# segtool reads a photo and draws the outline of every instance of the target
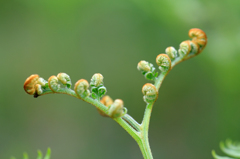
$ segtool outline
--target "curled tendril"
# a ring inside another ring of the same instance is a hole
[[[90,95],[90,91],[88,90],[89,86],[89,85],[88,81],[84,79],[81,79],[79,80],[75,83],[74,90],[78,97],[83,98],[84,98]]]
[[[100,101],[100,102],[106,106],[107,107],[108,107],[113,104],[113,101],[110,96],[107,95],[103,97]],[[97,108],[98,111],[100,115],[105,116],[103,117],[108,117],[108,115],[104,113],[104,112]]]
[[[171,46],[166,48],[165,52],[171,59],[175,59],[178,55],[177,50],[173,47]]]
[[[60,84],[58,84],[58,78],[56,76],[53,76],[49,77],[48,81],[48,85],[50,89],[54,92],[57,92],[60,88]]]
[[[127,109],[125,107],[124,109],[123,101],[120,99],[116,99],[112,105],[110,106],[109,110],[109,114],[111,118],[116,118],[121,117],[127,113]]]
[[[62,84],[67,86],[67,88],[71,88],[72,83],[71,82],[70,76],[65,73],[59,73],[57,76],[58,79]]]
[[[205,32],[200,29],[196,28],[192,28],[194,29],[190,29],[188,34],[191,39],[192,37],[192,41],[198,44],[199,45],[199,49],[198,53],[199,53],[203,50],[207,43],[207,37],[205,33]]]
[[[151,103],[156,101],[158,94],[158,92],[156,88],[153,84],[149,83],[146,83],[142,88],[142,92],[144,96],[143,98],[146,103]]]
[[[31,95],[33,95],[35,92],[35,85],[37,84],[39,77],[40,76],[36,74],[32,74],[34,75],[29,76],[24,83],[24,88],[25,92]]]
[[[170,70],[171,68],[171,60],[168,55],[164,54],[159,54],[156,58],[156,62],[159,67],[159,68],[162,72],[166,72]]]
[[[98,73],[97,73],[93,75],[91,79],[90,85],[93,86],[97,87],[101,85],[103,85],[103,78],[102,74]]]

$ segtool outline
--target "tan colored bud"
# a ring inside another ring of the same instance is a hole
[[[102,74],[98,73],[97,73],[93,75],[91,79],[90,85],[93,86],[97,87],[102,84],[103,84],[103,78]]]
[[[107,107],[112,104],[113,104],[113,101],[110,96],[107,95],[103,97],[103,98],[99,101]]]
[[[35,74],[34,74],[30,76],[29,76],[24,83],[24,88],[25,92],[31,95],[33,95],[35,92],[35,85],[37,82],[39,78],[39,75]]]
[[[170,70],[171,68],[171,60],[168,55],[164,54],[159,54],[156,58],[156,62],[159,67],[159,68],[162,72],[166,72]]]
[[[144,96],[143,98],[146,103],[150,103],[155,102],[158,96],[158,92],[156,88],[153,84],[150,83],[146,83],[142,88],[142,92]]]
[[[78,97],[82,98],[86,97],[90,95],[90,91],[88,90],[89,86],[89,85],[88,81],[84,79],[81,79],[79,80],[75,83],[74,90]]]
[[[113,104],[113,100],[110,98],[112,97],[110,97],[107,95],[105,96],[99,101],[103,104],[107,107],[108,107]],[[108,117],[108,115],[107,115],[99,109],[97,108],[98,111],[100,115],[105,116],[103,117]]]
[[[205,32],[200,29],[196,28],[192,28],[194,29],[190,29],[188,34],[191,39],[192,37],[192,41],[195,42],[200,46],[199,53],[203,50],[207,43],[207,37]]]

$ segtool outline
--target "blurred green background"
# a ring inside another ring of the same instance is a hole
[[[73,83],[82,78],[89,80],[94,73],[102,73],[104,77],[104,82],[110,96],[114,99],[118,98],[123,99],[129,113],[140,123],[145,107],[142,97],[141,88],[147,81],[136,68],[137,64],[140,60],[146,60],[155,64],[155,57],[164,51],[166,47],[173,46],[177,48],[181,41],[189,39],[187,31],[191,28],[200,28],[206,32],[208,37],[208,44],[204,51],[198,56],[180,64],[171,71],[165,80],[159,92],[159,97],[154,106],[150,127],[150,142],[154,158],[159,159],[211,159],[211,150],[215,149],[221,155],[218,145],[220,141],[229,138],[240,141],[240,53],[240,15],[240,0],[181,0],[177,1],[167,0],[104,0],[98,1],[80,0],[0,0],[0,66],[1,71],[0,86],[0,159],[7,159],[13,156],[20,159],[24,151],[29,153],[30,158],[36,158],[38,149],[45,152],[49,146],[52,150],[52,159],[141,159],[142,155],[136,143],[119,125],[109,118],[101,117],[93,106],[82,101],[66,95],[47,95],[36,99],[26,94],[23,89],[23,83],[28,76],[36,73],[45,79],[60,72],[65,72],[70,75]]]

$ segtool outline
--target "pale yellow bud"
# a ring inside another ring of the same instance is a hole
[[[137,68],[139,71],[149,72],[151,69],[150,64],[146,61],[143,60],[139,62]]]

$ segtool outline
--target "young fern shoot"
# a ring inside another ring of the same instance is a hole
[[[107,90],[103,83],[103,76],[99,73],[94,74],[91,79],[90,85],[86,79],[81,79],[77,81],[72,91],[71,87],[72,83],[70,77],[65,73],[60,73],[56,76],[51,76],[47,81],[40,77],[36,73],[27,78],[24,84],[24,89],[27,93],[36,97],[48,94],[55,94],[53,93],[66,94],[78,98],[91,104],[96,107],[100,114],[111,118],[117,122],[121,126],[135,139],[141,150],[142,154],[145,159],[151,159],[153,158],[149,143],[148,137],[148,133],[151,114],[154,102],[155,102],[158,96],[158,91],[164,79],[171,69],[177,64],[183,61],[193,57],[199,54],[203,50],[207,43],[207,38],[205,33],[199,29],[195,28],[189,30],[189,36],[192,40],[183,41],[180,45],[178,51],[172,46],[166,48],[165,53],[159,54],[156,59],[156,62],[159,68],[160,73],[157,72],[154,66],[150,63],[146,61],[140,61],[137,66],[137,69],[144,75],[146,79],[150,80],[154,83],[147,83],[142,87],[143,99],[146,104],[146,108],[144,114],[143,119],[141,123],[139,123],[132,118],[128,113],[127,115],[127,110],[124,106],[124,102],[120,99],[112,100],[109,96],[105,95]],[[60,82],[62,83],[63,87],[58,83]]]

